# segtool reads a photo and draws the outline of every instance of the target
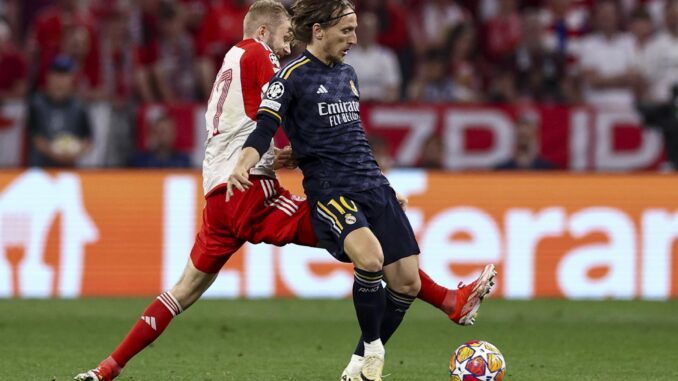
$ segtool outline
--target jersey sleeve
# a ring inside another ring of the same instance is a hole
[[[260,48],[247,53],[244,59],[242,67],[243,73],[246,73],[246,75],[251,76],[256,83],[258,88],[261,89],[268,83],[275,73],[274,60],[273,62],[274,53]]]
[[[243,147],[252,147],[256,149],[262,157],[266,151],[279,126],[284,119],[288,108],[293,99],[293,91],[290,81],[277,76],[272,79],[263,95],[262,100],[257,115],[257,125],[254,131],[250,134]]]
[[[284,119],[289,106],[293,99],[294,94],[292,85],[290,81],[278,76],[272,78],[263,96],[257,115],[257,119],[263,116],[273,117],[279,125]]]
[[[262,93],[271,78],[274,74],[274,65],[269,55],[269,51],[257,46],[246,53],[241,63],[241,77],[243,99],[247,116],[254,120],[256,119],[256,115],[262,98]]]

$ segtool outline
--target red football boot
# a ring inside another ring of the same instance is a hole
[[[465,286],[461,281],[456,292],[450,292],[446,295],[444,304],[454,305],[453,310],[447,314],[451,320],[460,325],[473,325],[477,316],[478,310],[483,299],[491,290],[495,282],[496,272],[494,264],[490,264],[485,267],[480,275],[476,280]]]
[[[74,377],[74,380],[79,381],[111,381],[119,375],[122,369],[115,361],[112,357],[108,357],[100,363],[98,367],[96,368],[80,374]]]

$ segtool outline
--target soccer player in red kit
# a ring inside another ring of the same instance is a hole
[[[256,126],[256,114],[269,81],[280,67],[278,58],[289,54],[292,37],[289,15],[283,5],[274,0],[258,0],[250,8],[244,20],[244,40],[227,52],[215,81],[206,112],[208,137],[203,165],[203,185],[206,201],[203,211],[203,223],[182,276],[172,290],[162,293],[148,307],[117,349],[96,368],[77,375],[75,381],[108,381],[117,377],[129,360],[159,337],[174,317],[192,305],[210,286],[227,260],[246,242],[257,243],[263,242],[280,246],[290,243],[315,247],[318,241],[311,225],[309,204],[303,198],[295,196],[281,187],[275,176],[275,168],[291,154],[290,149],[276,155],[273,143],[250,173],[251,189],[247,192],[236,192],[226,204],[225,195],[228,178],[234,167],[245,140]],[[475,292],[477,281],[453,291],[436,284],[425,273],[421,272],[422,288],[418,297],[441,309],[455,322],[462,325],[472,324],[482,295]],[[406,205],[406,200],[401,197],[401,203]]]

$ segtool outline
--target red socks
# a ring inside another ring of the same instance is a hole
[[[183,311],[182,307],[170,292],[165,292],[156,298],[146,309],[140,319],[133,327],[123,341],[113,353],[100,364],[100,369],[110,374],[111,378],[117,376],[130,359],[149,345],[159,337],[174,317]],[[441,286],[434,282],[421,268],[419,272],[421,280],[421,288],[417,297],[422,300],[447,313],[453,311],[456,292]]]
[[[421,281],[421,288],[417,298],[418,298],[449,314],[454,310],[456,291],[450,290],[434,282],[423,270],[419,269],[419,273]]]
[[[170,292],[165,292],[160,295],[151,303],[120,345],[111,355],[112,359],[117,363],[120,368],[124,367],[129,360],[159,337],[175,316],[182,312],[182,308],[178,302]]]

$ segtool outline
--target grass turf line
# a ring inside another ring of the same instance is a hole
[[[498,346],[508,362],[508,380],[527,381],[542,380],[678,380],[678,369],[674,366],[678,350],[678,302],[632,302],[508,301],[488,299],[483,306],[476,327],[459,327],[449,322],[443,314],[420,301],[414,304],[405,321],[388,346],[385,373],[393,374],[388,381],[449,381],[447,365],[450,354],[459,344],[472,339],[487,340]],[[202,300],[171,323],[166,333],[149,348],[130,362],[118,380],[211,380],[230,381],[337,380],[354,347],[358,330],[351,301],[301,300]],[[0,380],[70,380],[76,373],[93,367],[113,350],[152,299],[23,300],[0,300]]]

